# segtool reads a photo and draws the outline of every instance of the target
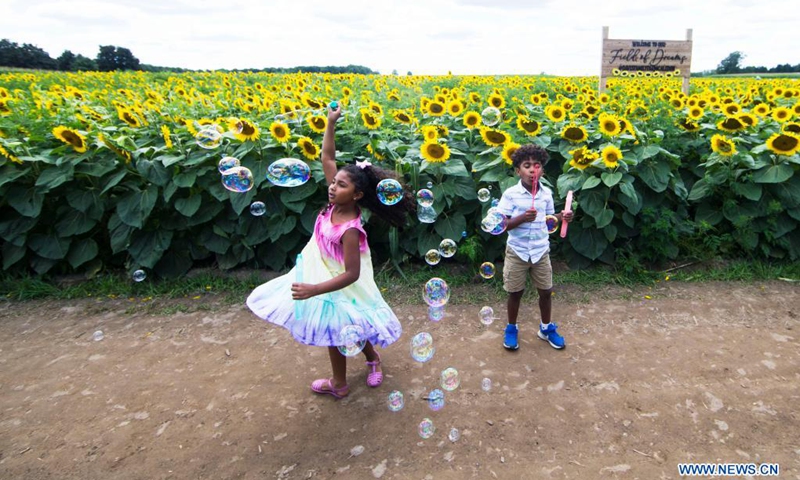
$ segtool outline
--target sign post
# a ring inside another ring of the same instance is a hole
[[[609,27],[602,27],[602,56],[600,80],[598,89],[600,93],[605,91],[608,77],[682,77],[682,91],[688,96],[692,48],[692,29],[686,29],[686,41],[609,39]]]

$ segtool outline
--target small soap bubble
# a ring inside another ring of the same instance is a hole
[[[490,378],[483,378],[481,383],[481,387],[483,391],[487,392],[491,390],[492,386],[492,382]]]
[[[380,181],[376,188],[378,198],[381,203],[389,206],[394,205],[401,201],[403,197],[403,190],[401,184],[395,179],[388,178]]]
[[[558,217],[554,215],[546,215],[545,221],[549,235],[557,231],[559,223]]]
[[[247,167],[243,167],[234,167],[225,171],[222,176],[222,183],[225,188],[230,191],[240,193],[246,192],[253,188],[255,184],[252,172]]]
[[[430,306],[442,306],[446,305],[449,299],[450,293],[448,285],[442,278],[434,277],[429,280],[425,285],[423,291],[423,300]]]
[[[431,419],[425,417],[420,423],[418,427],[418,431],[421,438],[426,439],[430,438],[435,433],[435,427]]]
[[[304,162],[300,160],[292,158],[283,158],[275,161],[268,166],[266,178],[272,183],[277,186],[286,187],[295,187],[305,184],[311,177],[310,167]]]
[[[425,262],[432,266],[436,265],[440,263],[441,257],[439,250],[435,249],[430,249],[425,255]]]
[[[234,167],[242,166],[239,159],[234,157],[229,156],[225,156],[219,161],[218,165],[218,169],[221,174],[223,174],[228,170]]]
[[[492,185],[490,185],[486,188],[491,191],[492,189]]]
[[[493,263],[489,262],[485,262],[480,265],[479,269],[479,273],[483,279],[490,279],[494,277],[495,273],[495,267]]]
[[[366,344],[366,336],[362,327],[358,325],[348,325],[341,329],[337,338],[338,349],[344,356],[351,357],[358,355],[363,349]]]
[[[411,339],[411,355],[414,360],[423,363],[429,361],[433,356],[435,352],[435,348],[433,344],[433,339],[430,333],[424,332],[420,332]]]
[[[217,148],[221,144],[222,136],[216,125],[212,125],[201,128],[196,134],[195,138],[197,145],[205,149],[212,149]]]
[[[428,189],[420,189],[416,194],[416,198],[419,205],[423,207],[430,207],[434,202],[434,195],[432,191]]]
[[[438,250],[442,257],[446,258],[450,258],[454,256],[457,250],[457,246],[456,242],[451,239],[445,239],[440,242]]]
[[[93,340],[96,341],[100,341],[104,339],[104,334],[102,330],[98,330],[93,333]]]
[[[433,187],[433,183],[429,181],[430,182],[427,182],[426,186],[428,189],[432,189]]]
[[[387,403],[389,410],[393,412],[397,412],[403,409],[404,405],[404,394],[396,389],[389,394],[387,399]]]
[[[491,198],[491,194],[489,190],[486,188],[482,188],[477,191],[477,196],[478,200],[482,203],[488,202]]]
[[[146,278],[146,274],[144,270],[139,269],[135,271],[134,271],[132,275],[132,279],[136,282],[141,282],[145,280]]]
[[[440,321],[444,317],[445,311],[445,307],[428,307],[428,317],[430,321],[436,322]]]
[[[481,116],[482,121],[484,125],[491,127],[497,125],[502,119],[502,113],[499,109],[495,107],[489,106],[482,111]]]
[[[480,309],[479,313],[479,317],[482,324],[487,326],[492,324],[494,319],[494,312],[491,306],[485,306]]]
[[[435,209],[431,206],[426,207],[421,206],[417,210],[417,214],[418,220],[422,223],[435,223],[437,215]]]
[[[439,411],[444,407],[445,403],[444,392],[439,389],[435,389],[427,394],[429,408],[434,411]]]
[[[455,428],[451,428],[450,432],[448,436],[449,440],[454,443],[458,441],[460,438],[460,434],[459,430]]]
[[[449,367],[442,371],[440,377],[440,384],[442,388],[447,391],[452,391],[456,389],[460,384],[460,378],[459,373],[454,367]]]
[[[251,215],[258,217],[264,215],[266,212],[266,205],[260,201],[256,201],[251,204],[249,208]]]
[[[462,231],[462,235],[461,233],[462,238],[466,238],[467,237],[467,233],[466,231]]]

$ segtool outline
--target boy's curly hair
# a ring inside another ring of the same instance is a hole
[[[543,168],[549,160],[549,155],[545,149],[537,145],[531,144],[527,144],[518,148],[511,156],[513,168],[518,168],[524,161],[528,160],[539,161]]]

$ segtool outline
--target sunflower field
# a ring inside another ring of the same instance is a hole
[[[596,262],[653,265],[680,258],[745,257],[797,260],[800,254],[800,85],[795,79],[692,79],[690,95],[681,93],[679,78],[613,78],[601,95],[594,77],[385,76],[198,72],[179,74],[134,72],[88,73],[0,72],[0,238],[3,270],[19,273],[83,273],[90,276],[106,269],[149,269],[161,276],[179,276],[194,266],[285,268],[309,239],[317,213],[328,198],[319,158],[328,102],[338,99],[346,115],[337,128],[337,159],[342,162],[368,161],[400,173],[409,191],[429,187],[435,195],[436,222],[424,224],[413,217],[402,233],[366,216],[371,248],[378,261],[419,261],[445,237],[458,242],[460,259],[477,264],[501,258],[506,238],[485,233],[479,226],[491,203],[478,201],[476,191],[486,187],[495,198],[516,181],[509,157],[523,143],[539,144],[551,154],[544,180],[553,190],[559,212],[569,189],[574,191],[576,217],[565,240],[552,234],[552,251],[578,269]],[[265,179],[268,164],[286,157],[302,159],[311,166],[312,180],[296,188],[277,187]],[[222,156],[233,156],[254,173],[255,188],[245,193],[230,192],[222,186],[217,165]],[[223,138],[216,149],[199,148],[195,136],[200,128],[216,128]],[[253,217],[247,208],[256,200],[266,203],[267,214]],[[483,110],[494,106],[500,115],[489,123]]]

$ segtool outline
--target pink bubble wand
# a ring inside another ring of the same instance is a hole
[[[567,194],[564,210],[563,208],[562,213],[562,222],[560,234],[561,238],[565,238],[567,234],[568,228],[568,221],[563,218],[563,213],[571,213],[572,211],[571,207],[573,195],[573,191],[569,190]]]

